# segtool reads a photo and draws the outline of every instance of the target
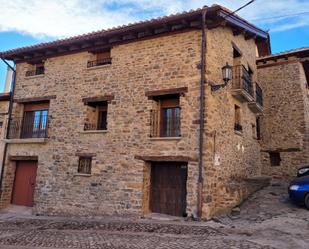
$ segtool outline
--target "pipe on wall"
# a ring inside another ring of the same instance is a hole
[[[203,164],[204,138],[204,134],[205,100],[205,76],[206,64],[205,66],[206,58],[206,30],[205,32],[206,24],[206,19],[207,9],[205,9],[202,14],[202,33],[201,50],[201,54],[200,77],[200,101],[199,116],[199,148],[198,169],[197,192],[197,202],[196,206],[197,214],[197,218],[200,219],[202,215],[202,198],[203,178],[202,172],[203,170]]]
[[[11,85],[11,88],[10,93],[11,91],[10,98],[8,112],[8,120],[6,130],[5,139],[8,139],[9,135],[9,129],[11,121],[12,112],[13,106],[13,101],[15,89],[15,85],[16,73],[15,66],[13,67],[4,59],[1,56],[0,58],[13,72],[13,77]],[[6,158],[7,154],[7,149],[8,145],[5,141],[4,145],[3,156],[2,160],[2,164],[0,176],[0,199],[2,198],[3,184],[4,171]]]

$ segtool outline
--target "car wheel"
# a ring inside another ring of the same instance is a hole
[[[307,209],[309,209],[309,192],[305,197],[305,201],[304,202]]]

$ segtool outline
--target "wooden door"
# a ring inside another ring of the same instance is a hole
[[[34,192],[36,177],[37,166],[37,162],[33,161],[18,161],[16,164],[16,169],[14,185],[12,200],[12,204],[18,205],[29,206],[33,206],[33,200]]]
[[[150,208],[151,212],[157,213],[161,213],[176,216],[186,216],[186,197],[187,167],[186,163],[165,162],[167,163],[153,163],[151,169],[151,180],[150,203]]]

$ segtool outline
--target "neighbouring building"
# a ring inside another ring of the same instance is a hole
[[[6,140],[7,152],[1,190],[1,208],[11,204],[33,206],[34,214],[63,215],[107,215],[112,214],[141,216],[153,212],[182,216],[191,215],[206,218],[228,211],[268,181],[261,175],[262,165],[260,158],[259,117],[263,110],[263,92],[257,81],[256,58],[270,54],[269,38],[268,34],[220,6],[216,5],[192,11],[52,42],[12,50],[0,53],[3,59],[14,61],[16,65],[15,86],[12,95],[14,103]],[[233,77],[224,87],[221,69],[227,63],[233,66]]]
[[[260,119],[261,127],[261,141],[263,173],[272,176],[279,178],[288,178],[296,175],[297,169],[304,165],[309,164],[309,81],[309,47],[297,49],[281,53],[262,57],[257,59],[258,76],[258,80],[263,89],[264,111]]]

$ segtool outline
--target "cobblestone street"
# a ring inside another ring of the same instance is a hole
[[[2,213],[0,217],[0,249],[7,249],[80,248],[84,249],[115,248],[235,248],[308,248],[309,242],[309,212],[303,208],[295,206],[289,202],[286,192],[286,186],[275,184],[255,194],[240,207],[240,213],[234,211],[233,215],[219,217],[208,222],[178,221],[156,221],[147,219],[133,220],[107,217],[98,219],[72,219],[53,217],[28,217],[10,213]]]

